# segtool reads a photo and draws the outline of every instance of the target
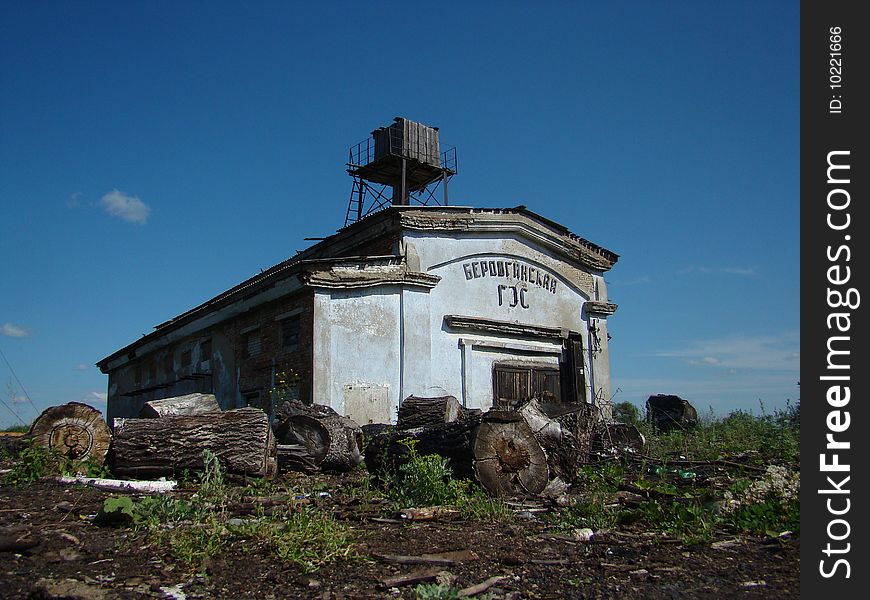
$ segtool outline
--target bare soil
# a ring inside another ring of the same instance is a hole
[[[796,598],[799,594],[799,539],[737,536],[723,532],[713,544],[685,545],[679,540],[629,527],[598,533],[589,541],[576,541],[532,514],[505,524],[464,521],[400,522],[385,504],[365,505],[345,493],[353,475],[342,477],[319,477],[320,488],[330,491],[329,497],[315,500],[319,510],[329,510],[352,527],[358,557],[329,564],[308,575],[256,544],[228,547],[221,554],[193,567],[173,559],[169,548],[156,547],[131,529],[97,526],[88,518],[99,510],[105,498],[118,493],[42,481],[25,487],[0,486],[0,532],[39,542],[34,547],[20,552],[0,551],[0,598],[167,598],[171,597],[202,598],[417,598],[414,584],[392,587],[383,583],[386,579],[426,569],[446,571],[441,578],[462,589],[496,576],[504,577],[485,592],[493,598]],[[437,567],[388,563],[382,555],[418,555],[465,550],[462,560]]]

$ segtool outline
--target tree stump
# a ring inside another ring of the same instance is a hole
[[[697,411],[690,402],[676,395],[658,394],[649,397],[646,404],[647,420],[659,430],[665,432],[675,429],[686,429],[696,426],[698,422]]]
[[[536,439],[532,430],[521,415],[514,411],[493,410],[485,414],[476,435],[473,448],[474,470],[478,481],[492,496],[513,496],[536,495],[543,491],[549,479],[549,470],[545,453]]]
[[[398,411],[397,424],[397,429],[405,430],[423,427],[430,427],[458,420],[462,417],[463,408],[454,396],[448,396],[428,398],[409,396],[401,404]]]
[[[314,464],[322,470],[331,471],[348,471],[356,467],[362,460],[362,430],[356,422],[339,414],[329,407],[321,405],[306,405],[299,401],[286,401],[279,409],[274,425],[275,436],[281,445],[301,445],[307,449]]]
[[[228,476],[273,478],[277,471],[277,452],[275,440],[266,415],[261,409],[249,408],[195,415],[167,416],[156,419],[127,419],[116,421],[112,447],[113,461],[112,469],[117,475],[138,478],[173,476],[186,469],[199,470],[204,469],[203,450],[209,450],[216,455],[223,470]]]
[[[145,403],[139,413],[139,418],[155,418],[167,416],[192,415],[221,411],[219,404],[213,394],[194,393],[186,395],[150,401]]]
[[[112,439],[110,430],[102,417],[102,413],[89,405],[77,402],[47,408],[33,423],[28,434],[37,444],[57,452],[70,459],[78,461],[92,460],[98,464],[103,464]]]

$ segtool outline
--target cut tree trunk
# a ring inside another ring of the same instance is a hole
[[[394,472],[403,464],[409,461],[410,454],[409,444],[405,440],[412,440],[418,455],[437,454],[448,459],[448,463],[454,475],[460,478],[474,478],[472,446],[481,420],[481,415],[474,415],[469,418],[459,421],[444,423],[431,427],[406,431],[391,430],[375,435],[366,446],[365,460],[368,470],[375,475]]]
[[[144,404],[139,414],[139,418],[155,418],[168,416],[189,415],[201,414],[221,411],[215,396],[211,394],[194,393],[187,395],[149,401]]]
[[[476,435],[473,448],[474,470],[478,481],[492,496],[512,496],[535,495],[543,491],[549,480],[549,471],[546,455],[522,415],[514,411],[501,411],[493,410],[485,414]]]
[[[397,429],[406,430],[424,427],[430,427],[462,419],[463,408],[454,396],[448,396],[428,398],[409,396],[401,404],[398,411]]]
[[[285,402],[279,409],[274,425],[275,436],[280,444],[303,446],[307,449],[313,463],[323,471],[348,471],[356,467],[362,460],[362,430],[356,422],[337,413],[329,407],[321,405],[306,405],[296,400]]]
[[[199,470],[204,469],[203,450],[209,450],[216,455],[224,472],[230,476],[249,477],[273,477],[277,471],[277,451],[274,437],[266,415],[261,409],[249,408],[195,415],[167,416],[156,419],[128,419],[116,421],[113,445],[113,472],[118,475],[137,478],[172,476],[186,469]]]
[[[311,474],[318,472],[319,470],[315,464],[308,449],[304,445],[298,444],[277,444],[277,452],[278,468],[280,472],[290,471]]]
[[[597,410],[593,405],[584,403],[566,404],[543,404],[533,399],[521,407],[518,411],[532,430],[536,439],[546,454],[550,477],[561,477],[565,482],[575,480],[577,466],[588,460],[594,423],[597,417]]]
[[[103,465],[112,439],[110,430],[102,417],[101,412],[86,404],[75,402],[70,403],[46,409],[33,423],[28,434],[37,444],[58,452],[67,458],[79,461],[91,460]]]

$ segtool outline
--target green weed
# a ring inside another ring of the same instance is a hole
[[[57,452],[29,440],[17,455],[12,457],[13,463],[10,470],[4,477],[4,483],[12,485],[24,485],[38,480],[44,477],[56,475],[73,475],[80,474],[87,477],[105,477],[109,475],[108,467],[97,462],[92,456],[83,461],[72,460]]]
[[[460,589],[450,585],[430,583],[431,584],[418,584],[414,591],[418,600],[450,600],[459,598]]]

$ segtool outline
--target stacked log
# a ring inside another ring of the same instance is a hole
[[[171,477],[185,470],[204,470],[203,451],[208,449],[216,455],[223,470],[229,477],[273,477],[277,472],[277,452],[275,440],[266,415],[262,410],[250,407],[229,411],[187,415],[165,416],[155,419],[132,419],[116,420],[112,450],[112,470],[117,475],[136,478]]]
[[[222,411],[215,396],[211,394],[194,393],[186,395],[145,402],[139,414],[139,418],[157,418],[167,416],[190,415],[203,414]]]
[[[577,465],[586,460],[589,454],[592,431],[598,413],[597,408],[589,404],[543,404],[533,399],[520,408],[518,412],[531,428],[537,441],[546,455],[551,477],[560,477],[566,482],[574,478]]]
[[[356,422],[339,414],[330,407],[316,404],[307,405],[297,400],[292,400],[284,403],[279,409],[274,424],[274,431],[279,444],[291,446],[301,446],[306,449],[313,464],[322,470],[343,472],[355,468],[362,460],[362,430]],[[302,460],[298,452],[296,458]]]
[[[478,411],[460,411],[460,419],[411,429],[402,429],[402,419],[394,431],[388,431],[375,436],[366,448],[365,459],[369,471],[376,474],[393,471],[409,459],[411,444],[419,455],[436,454],[447,458],[455,477],[476,479],[492,496],[522,496],[540,494],[554,477],[573,480],[577,465],[588,457],[592,427],[598,412],[589,405],[547,405],[533,400],[516,410],[491,410],[482,414]]]
[[[431,427],[446,423],[452,422],[462,419],[464,409],[454,396],[432,397],[424,397],[408,396],[401,404],[398,411],[397,429],[408,430],[423,427]]]

